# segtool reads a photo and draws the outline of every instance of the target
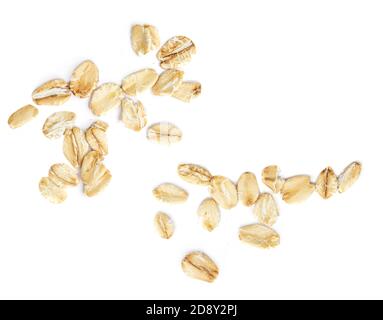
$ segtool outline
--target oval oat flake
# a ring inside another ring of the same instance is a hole
[[[173,184],[169,183],[165,183],[160,185],[153,190],[153,194],[155,198],[161,201],[168,203],[175,203],[173,204],[183,203],[187,201],[188,197],[188,192],[181,188]]]
[[[80,168],[82,164],[83,160],[85,156],[89,151],[89,146],[86,140],[84,132],[80,128],[75,127],[65,131],[64,137],[63,148],[64,155],[74,168]]]
[[[139,71],[138,71],[129,75],[123,79],[122,84],[122,88],[127,95],[131,96],[135,96],[145,91],[152,88],[157,81],[159,77],[157,73],[154,69],[144,69]]]
[[[252,173],[251,172],[247,172],[243,174],[242,174],[238,181],[237,185],[238,191],[238,196],[243,205],[250,207],[251,206],[257,201],[260,192],[256,176]]]
[[[57,185],[61,187],[67,186],[69,187],[73,187],[79,185],[79,181],[76,170],[65,164],[56,164],[51,166],[49,173],[49,178]]]
[[[192,278],[203,281],[211,283],[215,281],[219,274],[219,269],[215,262],[208,256],[204,253],[200,252],[192,252],[185,257],[182,262],[182,268],[185,274]]]
[[[276,223],[277,219],[279,216],[279,212],[277,204],[274,198],[271,194],[267,193],[262,193],[259,197],[255,204],[253,211],[254,215],[258,218],[259,223],[270,226],[272,226]]]
[[[123,97],[123,92],[120,86],[114,83],[106,83],[99,86],[95,91],[94,90],[89,102],[89,106],[91,110],[96,116],[100,116],[119,106]]]
[[[267,167],[263,169],[262,174],[262,180],[264,184],[268,187],[275,193],[279,193],[281,190],[285,181],[284,180],[284,179],[279,176],[279,170],[278,166],[274,165]]]
[[[197,82],[188,81],[186,82],[182,82],[180,86],[173,92],[172,97],[187,103],[201,95],[202,89],[201,83]]]
[[[332,197],[338,190],[338,179],[334,171],[331,167],[328,167],[321,172],[316,182],[316,189],[319,195],[324,199],[328,199]]]
[[[86,130],[85,135],[86,140],[91,148],[93,150],[97,151],[104,156],[108,154],[108,142],[107,138],[106,131],[108,128],[108,124],[102,121],[95,121],[97,122],[93,123],[91,127]]]
[[[277,247],[280,243],[280,237],[278,233],[270,227],[262,224],[253,224],[240,228],[239,235],[240,240],[248,244],[264,249],[272,248]]]
[[[46,177],[41,179],[39,185],[39,189],[42,195],[43,196],[52,203],[57,204],[63,203],[67,198],[67,194],[65,188],[61,186],[59,186],[55,183],[53,181],[51,178]]]
[[[152,93],[157,96],[162,96],[171,95],[175,93],[179,88],[183,82],[184,72],[179,70],[174,69],[170,69],[165,71],[159,76],[159,77],[157,81],[152,88]]]
[[[140,101],[127,97],[122,101],[121,108],[121,118],[126,127],[137,132],[142,130],[147,124],[147,118],[144,106]]]
[[[221,216],[219,207],[217,203],[214,199],[210,198],[208,198],[203,201],[200,205],[197,212],[199,217],[201,217],[203,227],[210,232],[217,228],[219,224]]]
[[[286,179],[281,191],[284,201],[290,204],[303,202],[309,198],[315,190],[315,185],[311,181],[310,176],[301,175]]]
[[[147,138],[151,141],[153,141],[161,144],[168,145],[175,143],[180,142],[182,138],[182,132],[179,128],[172,124],[167,122],[162,122],[153,125],[148,128],[147,133]]]
[[[167,41],[162,47],[158,53],[157,57],[160,62],[161,67],[164,69],[177,68],[191,61],[192,57],[196,52],[196,47],[192,40],[187,37],[183,36],[175,36]]]
[[[15,112],[9,117],[8,121],[8,125],[13,129],[19,128],[29,122],[38,115],[39,111],[37,108],[31,105],[28,105],[21,108]]]
[[[45,83],[33,91],[32,96],[33,101],[38,105],[61,105],[68,101],[71,95],[71,92],[69,88],[68,84],[65,80],[59,79],[55,79]]]
[[[159,34],[156,28],[151,25],[145,24],[143,25],[134,25],[131,30],[131,39],[132,47],[134,51],[137,55],[145,55],[151,51],[159,48],[160,44],[160,39]]]
[[[359,178],[361,174],[362,168],[362,164],[359,162],[354,162],[348,166],[339,177],[338,179],[339,183],[339,193],[343,193],[349,189]]]
[[[173,236],[174,232],[174,224],[172,220],[169,215],[165,214],[166,213],[159,212],[155,217],[154,221],[156,229],[162,239],[169,239]]]
[[[235,207],[238,203],[238,194],[236,185],[232,181],[225,177],[221,176],[216,176],[211,179],[209,189],[211,196],[215,199],[221,208],[227,209],[231,209]]]
[[[70,89],[74,95],[80,98],[84,98],[89,97],[92,92],[96,87],[98,83],[99,79],[99,71],[95,63],[89,60],[83,62],[73,71],[69,85]]]
[[[71,112],[64,111],[55,113],[48,117],[43,127],[43,132],[46,137],[50,139],[57,139],[61,137],[67,129],[73,128],[76,118],[76,114]]]
[[[209,185],[212,178],[211,174],[208,170],[201,166],[192,164],[182,164],[178,166],[178,175],[184,180],[189,183],[198,185],[207,186]]]

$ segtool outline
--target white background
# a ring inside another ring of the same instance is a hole
[[[0,63],[1,101],[0,116],[1,162],[0,205],[0,298],[149,299],[183,299],[382,298],[383,243],[381,198],[382,188],[383,22],[383,1],[253,1],[86,1],[13,1],[0,2],[1,58]],[[81,188],[70,190],[67,202],[60,206],[52,205],[39,195],[38,183],[53,163],[66,161],[61,151],[62,141],[49,141],[41,133],[42,124],[51,113],[62,110],[76,111],[79,125],[85,129],[94,119],[87,107],[87,100],[72,99],[62,107],[42,106],[37,120],[18,130],[8,129],[7,119],[12,112],[31,101],[30,94],[41,83],[56,77],[68,79],[74,67],[85,59],[92,59],[100,67],[100,82],[119,81],[126,75],[143,67],[158,67],[154,53],[143,58],[135,57],[130,46],[130,26],[135,23],[151,23],[158,27],[163,41],[177,34],[190,36],[198,46],[198,53],[185,70],[187,79],[202,81],[204,94],[190,105],[165,97],[152,97],[149,93],[141,96],[151,123],[164,120],[177,124],[184,131],[184,140],[178,145],[164,147],[147,142],[144,131],[138,134],[128,131],[118,120],[118,109],[103,119],[109,122],[110,155],[105,162],[113,174],[113,180],[108,189],[95,199],[82,197]],[[196,214],[197,206],[208,194],[206,189],[185,184],[177,177],[176,168],[181,161],[202,164],[216,174],[226,175],[235,181],[243,171],[253,171],[259,177],[263,167],[278,163],[284,176],[310,174],[314,181],[320,171],[330,164],[339,174],[351,161],[363,161],[364,170],[360,181],[346,193],[324,202],[317,194],[301,205],[287,205],[278,199],[281,216],[275,228],[281,235],[281,246],[274,250],[264,251],[242,244],[238,239],[238,227],[255,221],[250,209],[240,206],[229,212],[223,211],[221,225],[212,235],[203,230]],[[206,284],[187,278],[179,267],[184,254],[194,250],[204,250],[220,265],[220,275],[215,284]],[[190,191],[190,199],[186,205],[170,206],[159,203],[151,196],[151,189],[162,182],[174,182]],[[168,212],[176,223],[176,233],[171,241],[160,240],[153,227],[153,217],[159,209]]]

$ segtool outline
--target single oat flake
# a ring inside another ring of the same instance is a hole
[[[137,55],[145,55],[154,50],[158,49],[160,45],[160,39],[158,31],[154,26],[146,24],[142,25],[134,25],[131,30],[131,39],[132,47],[134,51]]]
[[[179,67],[191,61],[192,57],[196,52],[196,47],[192,40],[187,37],[183,36],[175,36],[167,41],[162,47],[158,53],[157,57],[160,62],[161,67],[164,69],[174,69]]]
[[[91,110],[96,116],[100,116],[105,114],[116,107],[120,106],[123,96],[123,92],[120,86],[114,83],[105,83],[98,87],[93,93],[91,97],[89,102],[89,106]]]
[[[69,85],[70,89],[74,95],[80,98],[85,98],[90,96],[92,92],[96,87],[98,83],[99,79],[99,71],[95,63],[89,60],[83,62],[73,71]]]
[[[197,185],[207,186],[209,185],[212,178],[211,174],[208,170],[201,166],[193,164],[182,164],[178,166],[178,175],[184,180],[189,183]]]
[[[240,240],[248,244],[264,249],[275,248],[280,244],[280,237],[278,233],[270,227],[262,224],[253,224],[240,228],[239,235]]]
[[[231,209],[235,207],[238,203],[238,194],[236,185],[232,181],[225,177],[221,176],[216,176],[211,179],[209,189],[212,199],[216,200],[220,207],[227,209]]]
[[[311,181],[310,176],[301,175],[286,179],[286,180],[281,191],[284,201],[290,204],[303,202],[309,198],[315,190],[315,185]]]
[[[361,174],[362,168],[362,164],[359,162],[354,162],[348,166],[339,177],[338,179],[339,183],[339,185],[338,189],[340,193],[343,193],[349,189],[359,178]]]
[[[182,132],[179,128],[172,124],[167,122],[163,122],[152,125],[148,128],[147,132],[147,136],[148,140],[156,142],[160,144],[168,145],[180,142],[182,138]]]
[[[177,204],[186,202],[189,196],[187,191],[173,184],[169,183],[165,183],[160,185],[153,190],[153,194],[155,198],[163,202]]]
[[[244,205],[249,207],[253,205],[254,205],[258,198],[260,193],[258,184],[256,176],[252,173],[251,172],[247,172],[243,174],[242,174],[239,179],[237,185],[238,191],[238,195],[240,202]]]
[[[38,115],[39,111],[37,108],[31,105],[26,105],[15,112],[9,117],[8,121],[8,125],[13,129],[19,128],[29,122]]]
[[[285,181],[284,179],[279,176],[279,170],[278,166],[273,165],[267,167],[263,169],[262,174],[262,180],[264,184],[268,187],[275,193],[279,193],[281,190]]]
[[[86,140],[84,132],[80,128],[75,127],[65,131],[64,137],[63,148],[64,155],[74,168],[80,168],[82,164],[84,158],[88,153],[90,149],[88,144]]]
[[[40,180],[39,187],[39,189],[43,197],[44,197],[49,201],[52,203],[56,204],[60,204],[64,202],[67,198],[67,194],[65,188],[54,183],[52,179],[48,177],[45,177]]]
[[[279,216],[279,212],[277,204],[274,198],[271,194],[267,193],[262,193],[264,194],[261,194],[256,202],[253,210],[254,214],[257,218],[259,223],[270,226],[273,226],[276,222]]]
[[[171,95],[175,93],[179,88],[182,84],[184,75],[183,71],[173,69],[169,69],[169,70],[164,71],[159,77],[157,81],[152,88],[152,93],[157,96],[162,96]]]
[[[202,87],[200,83],[198,82],[189,81],[185,82],[182,82],[180,86],[173,92],[172,97],[187,103],[201,95]]]
[[[219,269],[215,262],[208,256],[204,253],[200,252],[192,252],[185,257],[182,262],[182,268],[185,274],[192,278],[203,281],[211,283],[215,281],[219,274]]]
[[[97,151],[104,156],[108,154],[108,142],[107,138],[106,131],[108,128],[108,124],[102,121],[95,121],[97,122],[93,123],[91,127],[86,130],[85,137],[87,142],[92,150]]]
[[[71,95],[71,91],[70,91],[68,83],[64,80],[60,79],[56,79],[47,82],[42,85],[33,91],[32,96],[33,101],[38,105],[61,105],[68,101]]]
[[[49,177],[54,183],[60,187],[73,187],[78,185],[79,181],[76,170],[65,164],[56,164],[51,166],[49,173]]]
[[[63,136],[64,132],[68,129],[72,128],[74,125],[76,117],[75,113],[63,111],[64,112],[58,112],[51,115],[46,121],[43,127],[43,132],[46,137],[50,139],[57,139]]]
[[[198,209],[198,216],[201,217],[203,226],[207,231],[211,232],[215,229],[216,229],[219,224],[221,216],[219,207],[217,203],[214,199],[210,198],[206,198],[200,205]]]
[[[320,196],[324,199],[328,199],[332,197],[338,190],[338,178],[334,171],[331,167],[328,167],[321,172],[316,182],[316,190]]]
[[[121,118],[126,127],[137,132],[142,130],[147,124],[147,116],[143,105],[139,100],[134,100],[130,97],[126,97],[122,102],[121,107]]]
[[[152,88],[157,81],[159,77],[157,73],[154,69],[144,69],[139,71],[138,71],[129,75],[123,79],[122,84],[122,88],[128,96],[136,96],[141,93],[147,90]]]
[[[170,217],[170,216],[162,212],[159,212],[155,217],[154,221],[156,229],[162,239],[169,239],[173,236],[174,232],[174,223]]]

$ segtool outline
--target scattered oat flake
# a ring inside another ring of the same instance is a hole
[[[174,232],[174,223],[170,217],[170,216],[162,212],[159,212],[155,217],[155,226],[161,238],[165,239],[169,239],[173,236]]]
[[[136,96],[141,93],[147,90],[152,88],[157,81],[159,77],[157,73],[154,69],[143,69],[129,75],[123,79],[122,84],[122,88],[128,96]]]
[[[196,52],[196,47],[192,40],[187,37],[183,36],[175,36],[167,41],[162,47],[158,53],[157,57],[160,62],[161,68],[166,69],[177,68],[191,61],[192,57]]]
[[[85,98],[90,96],[92,92],[96,87],[98,83],[99,79],[99,71],[95,63],[89,60],[86,60],[76,67],[72,74],[69,86],[70,89],[74,95],[80,98]]]
[[[64,137],[63,148],[63,152],[66,158],[71,164],[75,168],[80,168],[82,164],[84,158],[88,153],[90,149],[85,137],[84,132],[80,128],[74,127],[65,131]]]
[[[147,124],[147,117],[144,106],[140,101],[127,97],[122,101],[121,110],[121,118],[126,127],[137,132],[142,130]]]
[[[60,204],[64,202],[67,198],[67,194],[65,188],[54,183],[52,179],[48,177],[45,177],[40,180],[39,187],[39,189],[43,197],[44,197],[49,201],[54,204]]]
[[[76,170],[65,164],[55,164],[51,166],[49,173],[49,177],[54,183],[60,187],[73,187],[78,185],[79,181]]]
[[[259,223],[270,226],[273,226],[276,222],[279,216],[279,212],[277,204],[274,198],[271,194],[267,193],[262,193],[259,197],[255,204],[253,211],[255,216],[257,217]]]
[[[204,253],[200,252],[192,252],[185,257],[182,262],[182,268],[185,274],[192,278],[203,281],[211,283],[215,281],[219,274],[219,269],[215,262],[208,256]]]
[[[198,215],[202,220],[202,224],[205,229],[210,232],[217,228],[218,224],[219,226],[221,216],[219,207],[217,203],[214,199],[210,198],[206,198],[200,205],[198,209]]]
[[[328,167],[321,172],[316,182],[316,189],[319,195],[324,199],[328,199],[332,197],[338,190],[338,179],[334,171],[331,167]]]
[[[182,84],[173,92],[172,96],[177,99],[187,103],[201,95],[202,85],[198,82],[187,81],[187,82],[180,83]]]
[[[237,185],[238,191],[238,195],[239,199],[243,205],[250,207],[250,206],[254,205],[258,198],[260,193],[258,184],[256,176],[252,173],[251,172],[247,172],[243,174],[242,174],[239,179]]]
[[[120,106],[123,96],[123,92],[120,86],[114,83],[105,83],[98,87],[93,93],[91,97],[89,102],[89,106],[91,110],[96,116],[100,116],[105,114],[116,107]]]
[[[179,70],[174,69],[170,69],[165,71],[159,76],[159,77],[157,81],[152,88],[152,93],[157,96],[162,96],[171,95],[175,93],[182,84],[184,75],[184,72]]]
[[[76,113],[64,111],[55,113],[48,117],[43,127],[43,132],[46,137],[50,139],[57,139],[63,136],[64,132],[68,129],[73,128],[76,117]]]
[[[211,174],[208,170],[201,166],[193,164],[182,164],[178,166],[178,175],[184,180],[189,183],[198,185],[207,186],[209,185],[212,178]]]
[[[31,105],[27,105],[19,109],[10,116],[8,120],[8,125],[13,129],[19,128],[29,122],[38,115],[39,111],[37,108]]]
[[[132,47],[134,51],[137,55],[145,55],[154,50],[158,49],[160,45],[160,39],[158,31],[154,26],[146,24],[142,25],[134,25],[131,30],[131,39]]]
[[[147,132],[147,136],[148,140],[156,142],[160,144],[168,145],[176,143],[181,141],[182,137],[182,132],[179,128],[172,124],[167,122],[162,122],[153,125],[148,128]]]
[[[248,244],[264,249],[272,248],[277,247],[280,243],[280,237],[278,233],[270,227],[262,224],[253,224],[240,228],[239,235],[240,240]]]
[[[348,166],[339,177],[338,179],[339,183],[339,193],[343,193],[353,186],[355,182],[359,179],[360,176],[362,171],[362,164],[359,162],[354,162]]]
[[[301,175],[286,179],[286,180],[281,191],[283,198],[284,202],[291,204],[298,203],[302,202],[306,200],[312,195],[315,190],[315,185],[311,181],[310,176]]]
[[[64,80],[60,79],[56,79],[47,82],[42,85],[33,91],[32,96],[33,101],[38,105],[61,105],[68,101],[71,96],[71,92],[68,83]]]
[[[168,203],[175,203],[173,204],[183,203],[187,201],[188,197],[188,192],[181,188],[173,184],[169,183],[165,183],[160,185],[153,190],[153,194],[155,198],[161,201]]]
[[[238,203],[238,194],[236,185],[232,181],[225,177],[221,176],[214,176],[210,182],[209,190],[211,195],[214,200],[216,200],[220,207],[227,209],[231,209],[235,207]]]

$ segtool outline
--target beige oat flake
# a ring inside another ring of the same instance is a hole
[[[158,212],[154,220],[155,226],[161,238],[165,239],[169,239],[173,236],[174,232],[174,223],[170,216],[162,212]]]
[[[253,224],[240,228],[239,235],[240,240],[248,244],[264,249],[273,248],[277,247],[280,243],[280,236],[275,230],[268,226],[261,224]]]
[[[99,79],[99,71],[95,63],[89,60],[86,60],[76,67],[72,74],[69,86],[70,89],[74,95],[80,98],[85,98],[90,96],[92,92],[96,87],[98,83]]]
[[[165,183],[160,185],[153,190],[153,194],[155,198],[161,201],[168,203],[173,203],[175,204],[182,203],[186,202],[189,196],[187,191],[179,187],[174,184],[169,183]]]
[[[348,166],[339,177],[338,179],[339,183],[339,187],[338,189],[340,193],[343,193],[349,189],[359,178],[361,174],[362,168],[362,164],[359,162],[354,162]]]
[[[182,262],[182,268],[186,275],[192,278],[203,281],[211,283],[215,281],[219,274],[219,269],[215,262],[208,256],[204,253],[200,252],[192,252],[185,257]]]
[[[100,116],[105,114],[116,107],[120,106],[123,96],[123,92],[120,86],[114,83],[105,83],[100,86],[95,90],[94,90],[89,102],[89,106],[91,110],[96,116]]]
[[[60,204],[64,202],[67,198],[67,194],[65,188],[54,183],[52,179],[48,177],[45,177],[40,180],[39,187],[39,189],[43,197],[44,197],[52,203],[56,204]]]
[[[256,176],[252,173],[251,172],[247,172],[243,174],[242,174],[239,179],[237,185],[238,191],[238,195],[239,199],[243,205],[250,207],[250,206],[254,205],[258,198],[260,193],[258,184]]]
[[[147,131],[147,136],[148,140],[156,142],[161,144],[168,145],[175,143],[180,142],[182,138],[182,132],[179,128],[172,124],[167,122],[160,122],[149,127]]]
[[[210,232],[217,228],[218,224],[219,224],[221,215],[219,207],[217,203],[214,199],[210,198],[206,198],[200,205],[197,212],[198,216],[202,218],[202,224],[204,228]]]
[[[165,69],[177,68],[191,61],[192,57],[196,52],[196,47],[192,40],[187,37],[183,36],[175,36],[167,41],[162,47],[158,53],[157,57],[160,62],[161,67]]]
[[[255,216],[258,218],[258,222],[265,225],[272,226],[276,223],[277,219],[279,216],[279,212],[277,204],[274,198],[271,194],[267,193],[262,193],[259,197],[255,204],[253,211]]]
[[[170,95],[174,94],[177,90],[182,84],[184,75],[183,71],[173,69],[169,69],[169,70],[164,71],[159,77],[157,81],[152,88],[152,93],[157,96],[163,96]]]
[[[338,180],[337,176],[334,171],[331,167],[328,167],[321,172],[316,182],[316,190],[320,196],[324,199],[328,199],[332,197],[338,190]]]
[[[279,193],[281,190],[285,181],[284,179],[279,176],[279,170],[278,166],[274,165],[267,167],[263,169],[262,174],[262,180],[264,184],[268,187],[275,193]]]
[[[65,164],[55,164],[51,166],[49,173],[49,177],[54,183],[60,187],[73,187],[78,185],[79,181],[76,170]]]
[[[178,166],[178,175],[184,180],[189,183],[198,185],[207,186],[209,185],[212,178],[211,174],[208,170],[201,166],[193,164],[182,164]]]
[[[160,45],[160,39],[158,31],[154,26],[146,24],[142,25],[134,25],[131,30],[131,39],[132,47],[134,51],[137,55],[145,55],[154,50],[158,49]]]
[[[286,179],[286,180],[281,191],[284,201],[290,204],[303,202],[309,198],[315,190],[315,185],[311,181],[310,176],[300,175],[302,176],[297,176]]]
[[[144,106],[140,101],[127,97],[122,101],[121,108],[121,118],[126,127],[137,132],[142,130],[147,124],[147,117]]]
[[[89,151],[89,146],[86,140],[84,132],[80,129],[76,127],[66,130],[64,136],[63,149],[64,155],[74,168],[80,168],[82,164],[83,160],[85,156]]]
[[[61,105],[68,101],[71,95],[71,91],[70,91],[68,83],[64,80],[60,79],[55,79],[45,83],[33,91],[32,96],[33,101],[38,105]]]
[[[76,114],[71,112],[64,111],[62,112],[58,112],[53,114],[48,118],[44,124],[43,128],[43,132],[46,137],[50,139],[57,139],[61,137],[67,129],[72,128],[74,124],[76,118]]]
[[[140,93],[152,88],[157,81],[159,77],[157,73],[154,69],[143,69],[129,75],[123,79],[122,84],[122,88],[127,95],[132,96],[136,96]]]
[[[235,207],[238,203],[238,194],[236,185],[232,181],[225,177],[221,176],[215,176],[210,180],[209,190],[211,195],[214,200],[216,200],[220,207],[227,209],[231,209]]]
[[[102,121],[98,121],[94,123],[93,123],[91,127],[87,129],[87,130],[85,134],[86,141],[87,141],[91,149],[97,151],[104,156],[108,154],[108,142],[107,138],[106,131],[108,128],[108,124]]]
[[[191,81],[185,81],[187,82],[182,82],[180,86],[173,92],[172,97],[187,103],[201,95],[202,87],[200,83]]]
[[[19,128],[29,122],[38,115],[39,111],[37,108],[31,105],[27,105],[19,109],[10,116],[8,120],[8,125],[13,129]]]

